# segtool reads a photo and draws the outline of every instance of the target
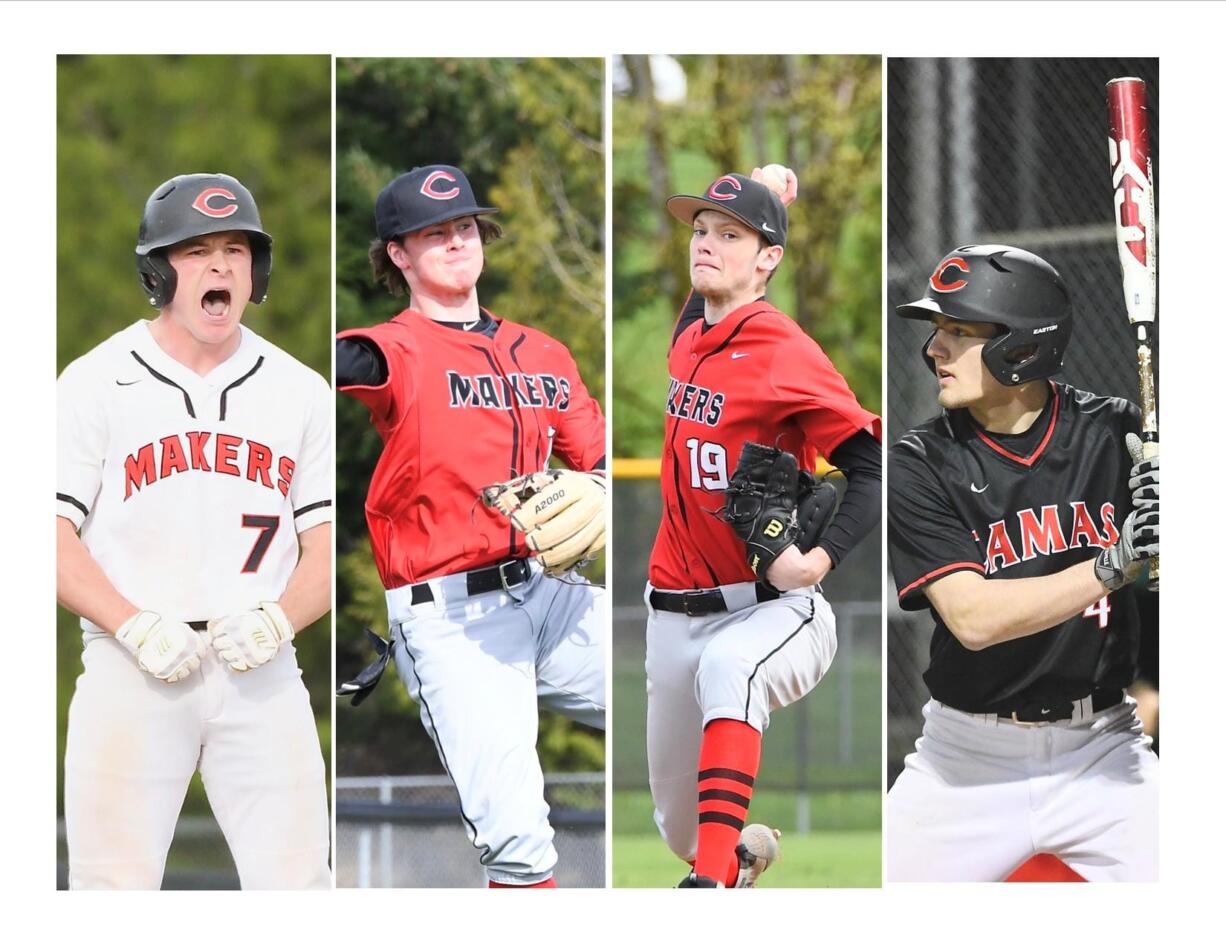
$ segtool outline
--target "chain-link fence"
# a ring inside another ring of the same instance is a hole
[[[462,824],[458,796],[447,776],[374,776],[337,778],[336,883],[338,887],[481,887],[486,884],[485,875]],[[605,781],[603,773],[571,773],[545,775],[546,794],[559,858],[555,876],[560,887],[603,887],[605,883]]]
[[[862,541],[823,586],[835,612],[839,645],[835,661],[826,679],[805,699],[772,715],[769,731],[763,742],[762,761],[755,788],[797,791],[797,829],[806,831],[808,794],[833,790],[876,789],[880,788],[881,739],[880,530]],[[646,790],[648,783],[645,743],[646,701],[644,672],[646,609],[642,601],[648,560],[662,512],[658,479],[614,479],[614,531],[613,686],[612,771],[615,790]]]
[[[1063,274],[1072,294],[1075,330],[1058,380],[1101,394],[1137,399],[1134,344],[1125,319],[1115,240],[1107,142],[1106,82],[1123,75],[1144,78],[1148,87],[1151,150],[1158,196],[1158,61],[1106,59],[890,59],[888,65],[888,210],[887,214],[888,442],[937,412],[936,385],[919,354],[930,328],[894,317],[894,307],[922,295],[931,268],[954,246],[1000,242],[1031,250],[1051,262]],[[889,612],[887,708],[887,775],[891,785],[922,726],[919,711],[928,694],[922,680],[932,623],[927,613],[904,615],[894,603]]]

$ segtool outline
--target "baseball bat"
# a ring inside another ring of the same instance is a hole
[[[1115,233],[1127,316],[1135,337],[1140,396],[1142,453],[1147,459],[1158,454],[1158,438],[1156,395],[1153,376],[1151,341],[1156,322],[1157,232],[1155,222],[1153,178],[1149,147],[1146,83],[1138,78],[1127,77],[1110,80],[1106,86],[1109,122],[1109,152],[1114,200]],[[1151,581],[1156,583],[1159,576],[1159,562],[1156,556],[1149,564]]]

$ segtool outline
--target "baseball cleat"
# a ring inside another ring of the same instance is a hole
[[[724,884],[712,878],[695,874],[691,872],[676,886],[679,888],[725,888]]]
[[[735,850],[740,867],[734,888],[755,888],[758,877],[780,857],[779,839],[782,832],[759,823],[747,825],[742,831],[740,841]]]

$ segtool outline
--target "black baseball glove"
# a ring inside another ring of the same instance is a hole
[[[792,453],[748,441],[744,446],[726,492],[721,516],[745,543],[748,563],[759,579],[764,582],[770,566],[787,547],[797,542],[799,531],[797,508],[799,477],[797,460]]]
[[[815,548],[834,516],[838,506],[838,494],[835,486],[825,479],[818,480],[810,471],[802,471],[799,476],[799,487],[797,503],[798,534],[795,542],[802,553],[806,553]]]
[[[377,659],[366,667],[352,680],[341,685],[337,692],[337,696],[349,696],[353,707],[359,706],[373,691],[378,684],[392,655],[392,646],[390,641],[386,641],[367,626],[364,632],[376,651]]]

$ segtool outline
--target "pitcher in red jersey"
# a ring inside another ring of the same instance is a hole
[[[650,560],[647,592],[648,762],[657,825],[671,850],[694,867],[680,887],[750,887],[778,854],[777,832],[745,824],[770,712],[800,699],[818,684],[832,663],[836,646],[834,615],[818,584],[880,520],[881,419],[864,409],[819,345],[765,299],[766,286],[786,250],[787,204],[796,199],[797,181],[789,170],[785,194],[776,195],[754,175],[727,174],[715,180],[702,196],[676,196],[667,201],[670,213],[693,230],[690,251],[691,294],[678,320],[669,354],[670,382],[661,466],[663,516]],[[777,446],[796,455],[803,469],[813,469],[819,454],[846,473],[848,487],[837,515],[816,547],[806,553],[791,545],[771,565],[765,582],[759,582],[747,561],[745,543],[716,515],[743,446],[750,442]]]
[[[605,421],[565,345],[539,331],[501,319],[479,305],[477,291],[486,245],[501,235],[492,207],[478,205],[466,176],[456,167],[435,165],[415,169],[392,180],[376,200],[376,238],[369,251],[375,276],[394,294],[409,292],[410,306],[383,325],[341,332],[337,344],[337,388],[365,404],[385,445],[367,492],[366,515],[374,558],[385,587],[392,640],[390,652],[460,797],[462,819],[492,887],[552,887],[556,856],[537,752],[538,703],[591,726],[604,728],[605,591],[574,572],[560,578],[546,576],[512,523],[479,502],[483,487],[545,469],[553,454],[574,470],[604,475]]]

